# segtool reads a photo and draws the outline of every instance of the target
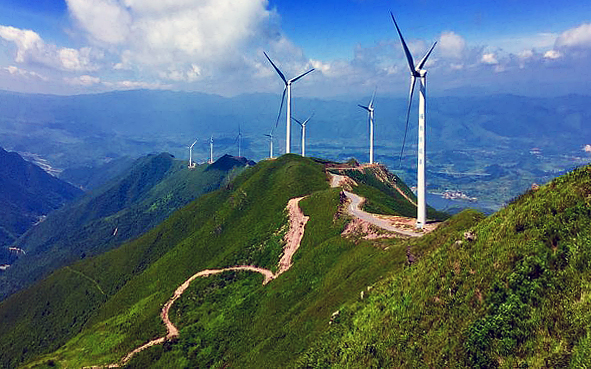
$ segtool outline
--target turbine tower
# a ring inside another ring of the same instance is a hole
[[[241,127],[239,124],[238,130],[238,134],[234,142],[235,144],[237,141],[238,145],[238,157],[241,157],[241,144],[242,136],[241,131]]]
[[[213,162],[213,145],[214,141],[213,140],[213,136],[211,136],[210,141],[210,157],[209,164],[212,164]]]
[[[375,96],[377,88],[376,88],[368,105],[366,106],[358,104],[358,106],[368,111],[369,130],[370,130],[369,134],[370,138],[369,159],[369,164],[374,164],[374,108],[373,103]]]
[[[278,120],[281,113],[281,111],[286,92],[287,90],[287,103],[286,126],[287,124],[286,133],[286,153],[291,153],[291,86],[293,82],[295,82],[315,69],[313,68],[306,72],[294,78],[287,80],[284,75],[279,69],[272,61],[264,51],[264,54],[276,71],[285,84],[282,97],[281,104],[278,116]]]
[[[197,140],[196,140],[188,147],[189,149],[190,156],[189,161],[188,168],[193,169],[191,168],[195,168],[195,163],[193,163],[192,158],[192,150],[194,145],[196,144]]]
[[[273,131],[271,131],[270,134],[265,134],[263,135],[269,137],[270,141],[270,154],[269,158],[272,159],[273,159]]]
[[[411,79],[406,121],[405,133],[400,156],[401,161],[404,148],[408,126],[409,117],[416,78],[420,78],[419,120],[418,118],[418,156],[417,179],[417,220],[416,227],[422,229],[426,223],[426,187],[425,183],[426,143],[425,137],[426,125],[426,77],[427,71],[423,67],[434,48],[437,42],[435,42],[418,64],[415,66],[412,56],[406,44],[392,13],[391,16],[401,41],[402,47],[404,52],[410,69]]]
[[[312,117],[315,114],[313,114],[302,123],[294,117],[295,118],[291,118],[298,123],[301,127],[301,156],[305,158],[305,144],[306,130],[306,126],[308,122]]]

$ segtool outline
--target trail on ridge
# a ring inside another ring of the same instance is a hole
[[[203,270],[194,274],[179,286],[175,291],[173,295],[165,304],[160,314],[163,321],[167,328],[167,335],[152,340],[128,353],[119,363],[111,364],[104,366],[92,366],[86,368],[117,368],[126,364],[138,353],[152,346],[161,344],[168,340],[173,339],[179,336],[178,328],[170,321],[169,312],[172,306],[181,296],[194,280],[198,278],[218,274],[229,271],[247,271],[259,273],[264,276],[263,285],[268,283],[289,269],[292,265],[292,260],[293,256],[299,247],[303,238],[305,226],[310,217],[304,215],[299,206],[299,202],[303,197],[289,199],[287,207],[289,220],[289,228],[284,239],[285,243],[282,256],[278,264],[278,269],[275,274],[270,270],[249,265],[242,265],[219,269],[211,269]]]

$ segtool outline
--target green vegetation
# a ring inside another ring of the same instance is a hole
[[[588,345],[591,329],[590,299],[591,285],[591,167],[587,166],[555,180],[538,190],[526,193],[509,206],[491,217],[481,220],[465,211],[447,222],[455,222],[458,218],[473,217],[473,224],[465,223],[476,239],[464,239],[462,226],[444,242],[423,246],[424,256],[409,269],[392,272],[390,276],[377,284],[367,300],[347,305],[343,310],[343,318],[326,333],[300,360],[302,367],[352,366],[369,367],[575,367],[591,361]],[[425,236],[418,244],[428,240]]]
[[[27,286],[58,268],[87,257],[100,254],[144,233],[159,224],[177,209],[187,204],[203,194],[218,189],[244,169],[244,164],[234,160],[225,160],[225,168],[203,165],[188,171],[185,161],[176,160],[169,154],[163,153],[158,155],[149,155],[139,159],[125,174],[49,215],[45,220],[32,229],[18,241],[17,246],[26,250],[27,255],[23,256],[6,272],[0,276],[0,299]]]
[[[179,338],[141,352],[128,363],[128,368],[165,367],[523,367],[579,366],[590,361],[591,323],[591,167],[582,168],[518,198],[512,205],[487,218],[475,211],[465,211],[448,219],[434,231],[418,239],[367,239],[341,236],[350,218],[343,214],[339,188],[329,188],[323,163],[295,155],[287,155],[250,167],[220,189],[202,197],[179,210],[147,234],[110,252],[78,262],[0,303],[0,365],[7,367],[77,367],[115,363],[136,347],[167,333],[159,315],[162,307],[179,285],[198,271],[247,264],[276,269],[288,220],[284,209],[290,198],[306,196],[299,205],[309,218],[300,247],[289,270],[265,286],[259,273],[227,272],[195,280],[173,306],[169,316],[181,332]],[[378,178],[384,173],[355,171],[356,181],[371,203],[401,213],[406,204],[380,202],[393,189]]]

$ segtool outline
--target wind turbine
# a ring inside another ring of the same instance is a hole
[[[374,108],[373,103],[375,96],[377,88],[376,88],[368,105],[365,106],[358,104],[358,106],[368,111],[368,115],[370,134],[369,133],[370,139],[369,165],[374,163]]]
[[[264,134],[264,136],[266,136],[270,138],[270,154],[269,158],[272,159],[273,159],[273,130],[269,133],[271,134]]]
[[[306,130],[306,126],[309,120],[313,117],[314,113],[302,123],[298,120],[294,117],[295,118],[291,118],[298,123],[301,127],[301,156],[305,158],[305,139],[306,135],[305,134]]]
[[[238,157],[241,157],[241,144],[242,136],[241,131],[241,127],[239,124],[238,131],[239,131],[234,143],[238,142]]]
[[[284,75],[272,61],[264,51],[264,54],[276,71],[285,84],[285,89],[284,87],[279,113],[277,119],[278,121],[281,111],[286,92],[287,90],[287,103],[286,126],[287,124],[286,133],[286,154],[291,152],[291,84],[314,70],[313,68],[306,72],[294,78],[287,80]]]
[[[213,138],[213,134],[210,139],[210,157],[209,164],[212,164],[213,162],[213,142],[214,144]]]
[[[196,140],[188,147],[189,149],[190,155],[188,168],[195,168],[195,163],[193,163],[192,158],[192,150],[194,145],[196,144],[197,140]]]
[[[426,190],[425,181],[426,147],[425,136],[426,114],[426,77],[427,71],[423,67],[437,43],[435,42],[418,64],[415,66],[412,56],[405,42],[392,13],[391,16],[400,38],[403,49],[410,69],[411,79],[404,138],[400,156],[401,161],[404,148],[408,126],[409,117],[416,78],[420,78],[420,91],[419,108],[418,131],[418,156],[417,179],[417,220],[416,227],[422,229],[426,223]]]

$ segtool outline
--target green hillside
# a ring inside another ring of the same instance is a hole
[[[145,235],[114,250],[73,264],[0,303],[0,362],[4,367],[69,368],[117,363],[133,349],[168,333],[160,317],[161,308],[185,280],[199,271],[242,265],[252,265],[276,271],[288,222],[285,206],[290,199],[305,196],[299,206],[309,219],[291,269],[263,286],[261,274],[235,270],[195,280],[172,306],[169,317],[180,330],[179,337],[151,347],[132,357],[126,368],[238,367],[242,368],[303,367],[554,367],[564,365],[576,367],[590,360],[589,269],[591,258],[591,167],[582,168],[516,200],[512,205],[489,217],[467,210],[443,222],[436,230],[419,238],[392,238],[364,239],[363,234],[341,235],[349,222],[340,188],[330,188],[325,162],[289,154],[248,168],[228,184],[182,208]],[[399,214],[409,208],[407,203],[381,200],[394,189],[391,182],[378,180],[385,174],[375,170],[362,173],[351,190],[364,195],[372,206]],[[406,186],[397,180],[400,189],[408,196]]]
[[[262,162],[246,171],[220,190],[202,197],[174,214],[166,221],[142,237],[103,255],[86,259],[54,273],[50,277],[28,289],[12,296],[0,305],[0,319],[5,322],[0,329],[0,358],[5,367],[33,359],[42,353],[50,353],[33,361],[33,366],[45,363],[73,367],[117,362],[130,350],[166,332],[159,316],[161,306],[181,283],[194,273],[204,269],[249,264],[275,270],[283,247],[282,240],[287,220],[284,209],[289,199],[309,195],[300,204],[306,215],[311,216],[302,243],[291,269],[264,287],[260,275],[241,272],[226,273],[196,281],[173,307],[173,319],[181,331],[180,340],[146,350],[133,359],[128,365],[142,367],[144,360],[200,366],[234,362],[244,366],[260,367],[260,362],[273,366],[277,359],[292,361],[307,348],[308,341],[324,330],[332,312],[341,304],[356,297],[361,289],[377,280],[388,269],[406,265],[405,247],[396,247],[389,250],[373,246],[373,241],[356,241],[340,236],[348,218],[340,213],[340,189],[329,188],[323,164],[294,155],[286,155],[276,160]],[[207,322],[198,317],[204,313],[217,315]],[[203,299],[202,305],[191,304],[196,295]]]
[[[25,160],[17,152],[7,152],[0,146],[0,264],[13,262],[14,256],[6,249],[15,242],[15,240],[41,220],[47,214],[61,207],[78,196],[82,195],[82,191],[67,183],[47,173],[42,169],[34,164]]]
[[[20,258],[5,272],[0,275],[0,297],[3,298],[41,278],[57,268],[87,257],[100,254],[144,233],[160,223],[176,210],[203,194],[213,191],[226,183],[244,168],[246,164],[229,156],[222,157],[213,165],[201,165],[188,171],[185,161],[175,159],[169,154],[163,153],[158,155],[151,155],[138,159],[126,173],[55,212],[29,231],[16,242],[16,246],[25,250],[27,254]]]
[[[375,285],[367,299],[341,306],[342,318],[300,357],[299,367],[453,367],[464,368],[587,367],[591,361],[591,192],[591,166],[586,166],[555,180],[535,191],[529,191],[501,211],[470,226],[471,234],[464,236],[462,228],[446,241],[422,245],[424,256],[410,268],[390,272],[389,276]]]

